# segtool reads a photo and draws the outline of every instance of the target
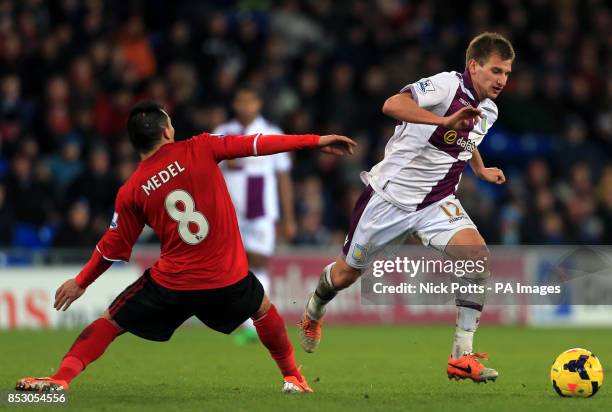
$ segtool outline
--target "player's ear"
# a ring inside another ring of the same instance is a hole
[[[473,76],[476,74],[476,67],[478,64],[478,63],[475,59],[471,59],[468,61],[467,68],[469,73]]]
[[[162,140],[166,142],[174,142],[174,130],[169,124],[167,127],[163,127],[162,130]]]
[[[175,130],[172,124],[170,117],[168,117],[167,120],[166,126],[162,128],[162,139],[163,141],[171,143],[175,141]]]

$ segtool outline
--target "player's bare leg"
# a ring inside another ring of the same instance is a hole
[[[283,320],[277,311],[274,305],[272,305],[267,296],[264,295],[260,308],[252,318],[259,337],[262,343],[268,350],[280,369],[284,379],[282,392],[287,393],[309,393],[314,391],[309,386],[305,378],[300,371],[296,364],[292,345],[289,339],[285,325]]]
[[[486,293],[472,293],[462,294],[456,294],[457,318],[452,352],[448,360],[447,374],[450,379],[470,379],[475,382],[495,381],[499,373],[493,369],[485,367],[479,359],[487,359],[486,353],[473,353],[473,338],[479,323],[481,314],[485,301]],[[484,240],[477,230],[472,228],[467,228],[456,233],[451,239],[446,247],[445,251],[451,258],[476,261],[481,260],[488,263],[490,254]],[[486,287],[486,281],[490,274],[487,266],[483,272],[459,277],[454,277],[453,281],[463,283],[467,285],[473,284]]]
[[[361,275],[361,270],[353,268],[346,263],[343,257],[339,256],[335,262],[326,266],[321,274],[316,290],[310,297],[307,303],[304,315],[298,326],[300,330],[300,341],[302,346],[305,351],[311,353],[315,351],[320,343],[322,319],[326,311],[326,306],[336,295],[339,291],[348,287],[354,283]]]
[[[107,310],[102,316],[85,328],[77,338],[66,355],[64,357],[57,372],[52,377],[30,378],[24,378],[19,380],[16,384],[15,389],[21,391],[34,391],[38,392],[55,391],[63,391],[67,390],[70,383],[74,378],[84,370],[86,366],[100,357],[116,336],[120,335],[123,331],[111,317]]]

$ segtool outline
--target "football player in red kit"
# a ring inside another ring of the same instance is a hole
[[[145,224],[150,225],[161,241],[161,254],[157,262],[118,296],[101,317],[85,328],[64,357],[56,374],[47,378],[25,378],[17,381],[16,390],[37,391],[66,390],[71,380],[84,370],[86,366],[99,358],[114,339],[126,331],[143,338],[156,341],[168,341],[177,327],[193,315],[212,329],[228,334],[249,318],[253,319],[259,338],[276,362],[284,378],[283,392],[313,392],[296,365],[291,344],[283,321],[276,309],[270,302],[257,278],[249,271],[233,205],[217,163],[224,159],[271,154],[298,149],[317,148],[336,155],[350,154],[355,143],[347,137],[332,135],[233,135],[221,136],[204,133],[185,141],[175,142],[171,118],[157,102],[141,102],[132,109],[127,125],[129,138],[141,157],[140,165],[117,193],[114,215],[110,227],[97,245],[89,261],[78,275],[62,284],[56,291],[54,309],[65,310],[84,293],[87,287],[116,261],[128,261],[133,247]]]

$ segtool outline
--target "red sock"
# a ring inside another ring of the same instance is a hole
[[[84,329],[73,344],[68,352],[63,358],[58,371],[52,378],[69,382],[81,372],[89,364],[99,358],[114,339],[118,335],[119,331],[111,322],[103,318],[99,318]]]
[[[301,381],[303,378],[296,365],[293,352],[293,348],[288,336],[286,328],[283,320],[273,304],[270,308],[261,318],[253,321],[259,337],[264,346],[268,349],[272,357],[276,362],[283,376],[295,376]]]

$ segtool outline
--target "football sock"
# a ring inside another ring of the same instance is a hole
[[[294,376],[302,382],[303,378],[296,365],[292,344],[291,345],[284,322],[273,304],[263,316],[253,321],[261,342],[269,351],[272,357],[276,362],[283,376]]]
[[[309,300],[307,306],[307,316],[311,319],[317,321],[322,318],[326,311],[325,305],[331,301],[337,294],[337,290],[335,289],[331,280],[331,270],[334,264],[333,262],[325,267],[320,277],[316,290]]]
[[[469,286],[478,286],[482,293],[476,291],[464,293],[457,291],[456,294],[457,316],[456,321],[456,327],[453,344],[452,355],[456,359],[464,355],[466,352],[471,353],[473,350],[473,338],[479,322],[481,313],[486,299],[486,287],[487,281],[490,276],[489,270],[473,277],[456,277],[452,280],[462,285]]]
[[[473,350],[473,341],[474,333],[477,329],[480,318],[481,312],[470,307],[458,306],[457,319],[452,351],[452,355],[454,359],[458,359],[466,353],[471,353]]]
[[[62,380],[69,383],[71,380],[84,370],[87,365],[99,358],[114,339],[119,334],[119,330],[110,322],[107,319],[99,318],[84,329],[73,344],[68,352],[64,357],[56,374],[52,376],[53,379]]]
[[[252,270],[255,275],[262,285],[265,293],[269,296],[270,284],[270,278],[269,273],[267,268],[253,268]],[[252,319],[248,318],[245,322],[243,326],[249,329],[255,329]]]

